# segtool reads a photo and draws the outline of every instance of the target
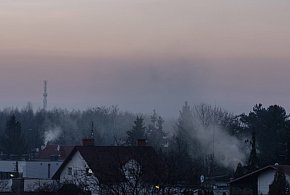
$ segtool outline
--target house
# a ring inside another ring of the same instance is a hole
[[[73,149],[73,146],[53,145],[48,145],[42,149],[43,150],[38,151],[32,155],[14,155],[0,154],[0,180],[14,178],[18,176],[18,175],[24,178],[52,179],[51,178],[62,163],[63,161]]]
[[[63,162],[59,161],[22,161],[4,160],[0,160],[0,180],[14,178],[18,176],[19,175],[24,178],[30,178],[47,179],[51,179],[51,178]]]
[[[287,180],[290,184],[290,165],[270,165],[255,171],[242,176],[231,181],[230,182],[230,194],[233,195],[267,195],[269,190],[269,185],[273,182],[276,171],[279,169],[283,170],[285,174]]]
[[[128,192],[129,190],[133,190],[139,194],[158,189],[164,175],[162,161],[152,147],[146,146],[95,146],[91,140],[87,139],[83,141],[83,146],[76,146],[62,164],[53,177],[53,179],[57,179],[62,183],[72,183],[81,187],[85,190],[90,191],[94,194],[100,194],[104,192],[115,194],[122,192]]]
[[[35,154],[33,160],[22,156],[10,155],[0,155],[0,192],[8,192],[12,190],[13,180],[20,178],[23,180],[23,190],[27,192],[28,191],[33,191],[43,187],[49,185],[54,182],[51,178],[62,164],[63,160],[69,153],[73,147],[69,146],[51,145],[47,145],[44,149]]]
[[[28,191],[36,189],[49,182],[52,182],[51,178],[58,169],[62,163],[62,161],[40,161],[10,160],[0,160],[0,192],[7,191],[11,191],[12,185],[12,180],[19,177],[23,178],[23,182],[24,190]]]

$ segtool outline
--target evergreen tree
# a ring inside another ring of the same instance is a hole
[[[284,164],[290,164],[290,137],[288,133],[287,138],[286,149],[287,147],[286,152],[286,163]]]
[[[202,169],[200,161],[196,159],[199,153],[198,150],[199,146],[198,141],[194,139],[192,135],[194,131],[193,117],[191,109],[188,103],[186,101],[180,112],[175,135],[173,136],[169,145],[169,153],[171,164],[169,167],[174,167],[170,168],[173,179],[174,178],[179,182],[194,184],[200,183],[198,179],[201,174]]]
[[[23,134],[22,135],[21,128],[21,124],[18,120],[17,122],[15,115],[13,115],[7,120],[6,125],[6,127],[3,138],[2,139],[2,148],[3,152],[7,154],[11,154],[20,155],[25,153],[26,151],[26,145]]]
[[[283,172],[282,168],[278,168],[275,174],[274,179],[272,183],[269,187],[269,195],[290,195],[289,184],[287,180],[286,179],[284,171]]]
[[[145,132],[144,119],[141,117],[137,116],[136,120],[134,121],[134,125],[130,131],[127,131],[127,138],[126,143],[129,145],[135,145],[137,140],[140,139],[145,139]]]
[[[267,109],[262,107],[262,103],[258,105],[254,106],[253,111],[246,115],[245,114],[241,115],[240,119],[243,124],[245,131],[250,132],[255,131],[256,135],[256,140],[259,144],[259,148],[260,153],[259,158],[262,166],[264,166],[277,163],[281,164],[285,163],[286,157],[287,156],[286,151],[287,135],[289,132],[289,120],[285,110],[283,107],[276,105],[269,106]]]
[[[33,108],[31,103],[27,103],[27,104],[21,111],[21,113],[17,118],[21,124],[21,126],[23,137],[24,137],[27,144],[27,151],[31,151],[36,149],[34,148],[40,148],[42,144],[42,136],[40,130],[42,128],[38,127],[43,123],[40,121],[36,121],[36,119],[40,119],[34,114]]]
[[[178,152],[189,153],[191,153],[190,148],[192,146],[192,139],[191,132],[192,134],[194,129],[193,122],[193,116],[189,105],[188,102],[185,102],[180,113],[177,125],[177,130],[175,135],[173,138],[174,144]]]
[[[251,143],[251,149],[250,156],[248,162],[249,171],[251,172],[257,170],[259,168],[258,163],[258,161],[256,149],[256,143],[255,132],[253,131],[252,135],[252,139],[250,143]]]
[[[241,163],[238,163],[236,170],[234,174],[234,178],[237,178],[243,176],[244,174],[243,169],[244,171],[244,169]]]
[[[162,117],[157,115],[156,111],[154,109],[151,118],[151,122],[148,126],[147,137],[148,135],[148,141],[151,146],[158,150],[165,146],[167,141],[166,138],[166,134],[163,129],[163,125],[164,121]]]
[[[153,113],[150,117],[151,123],[152,128],[156,128],[157,120],[158,120],[158,116],[155,109],[154,108]]]

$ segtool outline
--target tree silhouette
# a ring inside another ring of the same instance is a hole
[[[167,144],[166,134],[163,129],[163,125],[164,121],[162,117],[157,115],[156,111],[154,110],[153,109],[153,113],[150,118],[151,118],[151,122],[148,126],[148,131],[147,129],[146,135],[148,138],[148,140],[149,144],[157,150],[159,150],[166,146],[166,142]]]
[[[177,130],[173,138],[175,149],[177,152],[184,153],[188,154],[192,152],[191,149],[195,150],[199,147],[196,147],[196,140],[192,140],[192,138],[191,133],[194,131],[193,118],[192,112],[188,103],[189,102],[185,102],[179,115],[177,126]]]
[[[289,184],[287,180],[286,179],[284,171],[280,168],[278,168],[275,174],[274,179],[272,183],[269,187],[269,195],[290,195],[289,186]]]
[[[144,139],[145,137],[145,130],[144,121],[143,123],[144,119],[141,117],[137,116],[136,120],[134,121],[134,125],[130,131],[127,131],[127,138],[126,143],[129,145],[133,145],[131,146],[135,145],[137,140],[140,139]]]
[[[252,134],[252,139],[250,143],[251,145],[251,149],[250,156],[248,162],[249,171],[254,171],[259,168],[258,161],[258,159],[256,149],[256,138],[254,130]]]
[[[21,124],[18,120],[17,122],[15,115],[13,115],[7,120],[6,125],[6,127],[3,138],[2,139],[2,148],[3,152],[7,154],[11,154],[20,155],[25,153],[26,151],[26,144],[23,135],[21,131]]]
[[[270,105],[267,109],[262,106],[262,103],[254,106],[253,110],[247,115],[243,114],[240,119],[243,124],[244,128],[247,132],[251,132],[255,131],[256,135],[256,140],[259,145],[258,149],[260,152],[259,158],[261,163],[261,166],[265,166],[271,164],[277,163],[281,164],[285,163],[286,157],[286,151],[287,135],[289,132],[289,117],[286,113],[285,109],[283,107],[276,105]]]

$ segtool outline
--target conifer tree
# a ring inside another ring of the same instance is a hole
[[[269,191],[268,195],[290,195],[289,186],[289,184],[287,180],[286,179],[284,171],[283,172],[282,168],[278,168],[275,174],[274,179],[272,183],[269,187]]]
[[[256,138],[254,130],[252,134],[252,139],[250,143],[251,145],[251,149],[250,156],[248,161],[249,171],[251,171],[251,172],[256,170],[256,168],[257,170],[259,166],[258,165],[258,161],[256,149]]]
[[[137,140],[140,139],[145,139],[145,130],[144,121],[143,123],[144,119],[141,117],[137,116],[136,120],[134,121],[134,125],[130,131],[127,131],[127,138],[126,143],[129,145],[135,145]]]
[[[148,137],[149,144],[158,150],[165,146],[167,141],[166,138],[166,134],[163,129],[163,125],[164,121],[162,117],[157,114],[155,110],[153,110],[153,113],[151,117],[151,122],[148,126],[147,134],[146,134]]]
[[[13,115],[7,120],[6,124],[6,128],[2,140],[1,144],[3,152],[7,154],[11,154],[20,155],[25,153],[26,151],[26,145],[23,134],[22,135],[21,128],[21,124],[18,120],[17,122],[15,115]]]
[[[177,151],[180,152],[187,153],[191,152],[189,147],[192,145],[192,136],[190,135],[192,132],[194,128],[193,123],[193,117],[192,112],[188,103],[189,102],[185,102],[180,113],[177,125],[177,129],[176,134],[173,139],[174,139]]]

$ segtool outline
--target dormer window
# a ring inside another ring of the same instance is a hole
[[[127,171],[127,177],[131,179],[133,179],[136,174],[136,170],[133,168],[128,168]]]
[[[127,162],[123,167],[124,172],[127,179],[133,179],[139,177],[141,174],[141,168],[140,164],[136,161],[135,160],[131,160]]]

